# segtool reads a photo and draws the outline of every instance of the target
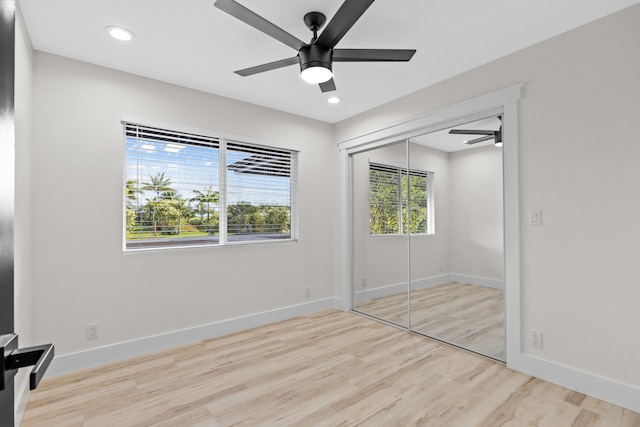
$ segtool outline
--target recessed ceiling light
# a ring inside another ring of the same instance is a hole
[[[337,97],[334,96],[334,97],[327,98],[329,99],[326,101],[332,104],[336,104],[340,102],[341,102],[341,98]]]
[[[135,34],[129,30],[121,27],[115,26],[108,26],[104,29],[110,36],[118,40],[123,41],[130,41],[135,39]]]

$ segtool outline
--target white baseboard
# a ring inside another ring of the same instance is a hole
[[[355,292],[354,301],[356,304],[380,298],[407,292],[407,282],[401,283],[363,290]],[[411,282],[412,289],[422,289],[439,285],[451,281],[449,273],[443,275],[435,276],[414,281]]]
[[[527,354],[520,354],[517,361],[508,361],[507,366],[510,368],[541,379],[599,399],[625,408],[640,413],[640,388],[589,373],[570,367],[552,362]]]
[[[413,290],[422,289],[435,286],[453,281],[498,289],[504,289],[504,281],[502,280],[479,277],[454,273],[450,273],[417,280],[411,282],[411,286]],[[354,299],[356,304],[380,298],[407,292],[407,283],[399,283],[370,289],[362,290],[355,292]]]
[[[167,349],[237,332],[329,309],[342,309],[342,304],[338,298],[333,297],[236,318],[230,319],[186,329],[91,349],[79,352],[55,356],[44,377],[48,378],[121,360]]]
[[[412,281],[411,286],[412,290],[416,290],[423,289],[440,285],[451,281],[451,274],[442,274],[444,275],[435,276],[418,280]]]
[[[504,280],[495,279],[473,276],[455,273],[451,273],[449,276],[451,281],[466,283],[477,286],[481,286],[504,290]]]

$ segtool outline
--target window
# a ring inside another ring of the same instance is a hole
[[[208,245],[223,245],[233,243],[296,239],[296,209],[297,153],[293,151],[212,137],[145,126],[133,123],[123,123],[126,143],[125,228],[125,249],[140,249]]]
[[[433,172],[421,171],[386,165],[369,163],[369,185],[370,235],[428,234],[434,234],[435,230],[433,178]]]

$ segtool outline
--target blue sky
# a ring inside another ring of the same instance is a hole
[[[210,185],[214,191],[219,191],[219,154],[217,149],[192,145],[168,143],[157,141],[137,140],[133,138],[126,138],[126,179],[137,181],[140,188],[154,175],[161,172],[171,181],[171,185],[183,199],[189,199],[196,195],[193,190],[206,191]],[[228,195],[228,202],[232,204],[241,201],[249,202],[253,204],[290,205],[290,178],[236,173],[228,169],[227,173]],[[228,151],[227,164],[231,164],[251,156],[251,154],[235,151]],[[143,205],[145,200],[156,195],[152,192],[146,191],[138,198]]]

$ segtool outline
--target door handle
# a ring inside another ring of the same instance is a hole
[[[9,334],[0,336],[0,352],[3,356],[3,359],[0,370],[0,390],[4,390],[5,386],[12,380],[19,368],[30,366],[34,366],[30,374],[30,391],[37,387],[54,357],[54,344],[48,344],[19,349],[18,346],[18,334]]]

